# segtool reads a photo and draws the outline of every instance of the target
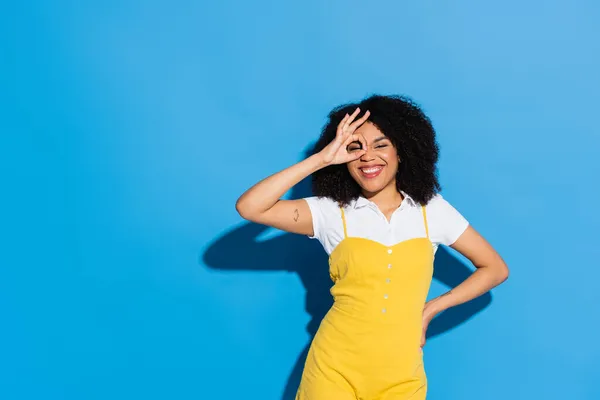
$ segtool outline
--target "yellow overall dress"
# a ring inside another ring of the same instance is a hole
[[[421,206],[427,237],[409,239],[390,246],[365,238],[347,236],[346,222],[343,209],[341,213],[344,230],[344,238],[334,249],[329,258],[330,274],[334,284],[330,290],[335,302],[322,321],[310,347],[297,394],[295,400],[422,400],[426,398],[427,383],[420,344],[422,329],[422,313],[433,275],[433,247],[430,241],[425,208]]]

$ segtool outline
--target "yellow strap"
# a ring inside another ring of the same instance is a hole
[[[424,221],[424,222],[426,233],[427,238],[429,238],[429,234],[428,225],[427,221],[426,210],[425,206],[422,206],[422,210]]]
[[[340,207],[342,219],[343,224],[344,236],[345,237],[347,237],[347,233],[346,222],[344,211],[342,207]]]

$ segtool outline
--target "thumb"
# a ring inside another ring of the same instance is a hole
[[[353,161],[358,159],[363,156],[366,152],[366,150],[358,150],[360,151],[356,151],[356,153],[352,154],[349,160],[349,161]]]

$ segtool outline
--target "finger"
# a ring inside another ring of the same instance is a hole
[[[361,144],[361,148],[362,150],[366,150],[366,148],[359,135],[350,133],[346,136],[344,142],[344,146],[346,146],[346,147],[351,143],[355,142],[359,142]]]
[[[351,124],[349,127],[349,129],[354,130],[358,128],[360,126],[367,120],[370,115],[370,111],[367,110],[363,116],[359,119]]]
[[[360,113],[360,109],[361,108],[357,107],[354,112],[353,112],[351,116],[351,120],[355,120],[353,119],[357,117],[356,116]]]
[[[349,114],[346,114],[343,119],[342,119],[338,125],[336,134],[340,134],[344,132],[344,127],[349,117]]]
[[[347,150],[347,154],[350,156],[349,161],[353,161],[363,156],[367,151],[365,147],[361,144],[361,148],[353,150],[351,152]],[[349,137],[348,137],[343,145],[346,149],[353,143],[360,142],[358,139],[357,135],[353,135]]]
[[[358,159],[364,155],[366,151],[362,150],[360,150],[350,153],[348,153],[349,156],[346,162],[350,162],[354,161]]]
[[[349,114],[346,113],[344,117],[342,119],[338,124],[338,128],[342,127],[345,123],[348,118],[349,118]]]
[[[361,134],[355,134],[358,139],[358,140],[361,144],[362,149],[367,150],[367,142],[365,136]]]
[[[353,133],[347,137],[344,144],[346,146],[354,142],[359,142],[361,146],[361,149],[365,151],[365,153],[367,149],[367,145],[366,140],[363,135],[354,133]]]
[[[360,108],[358,107],[357,107],[350,117],[347,120],[345,124],[347,129],[349,125],[360,112]]]

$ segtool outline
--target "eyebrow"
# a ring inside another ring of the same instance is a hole
[[[390,139],[386,136],[381,136],[373,140],[373,144],[384,140],[388,140]],[[357,144],[361,145],[361,142],[358,140],[352,142],[348,145],[354,144]]]
[[[386,136],[381,136],[373,140],[373,143],[375,143],[388,139],[390,139]]]

